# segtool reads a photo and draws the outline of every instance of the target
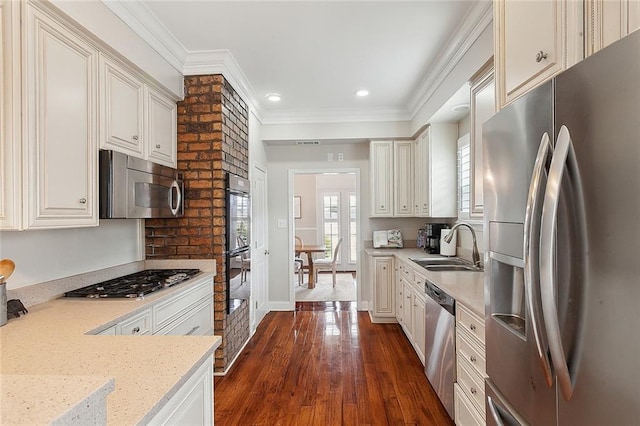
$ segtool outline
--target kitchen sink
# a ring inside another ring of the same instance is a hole
[[[427,270],[432,271],[444,272],[447,271],[463,271],[482,272],[483,269],[474,266],[470,264],[433,264],[425,267]]]
[[[469,261],[455,257],[448,258],[442,257],[434,257],[432,258],[410,258],[410,260],[430,271],[472,271],[481,272],[483,268],[478,268],[472,265]]]

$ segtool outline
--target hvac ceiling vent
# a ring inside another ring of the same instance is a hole
[[[296,145],[319,145],[321,141],[317,140],[307,140],[305,141],[296,141]]]

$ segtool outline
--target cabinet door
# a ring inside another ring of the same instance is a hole
[[[503,106],[575,63],[582,58],[583,45],[582,40],[582,3],[570,0],[542,0],[536,1],[498,0],[494,3],[495,47],[497,63],[499,104]]]
[[[406,280],[403,280],[403,293],[404,297],[403,306],[403,315],[405,328],[407,336],[411,342],[414,338],[414,327],[412,309],[414,293],[412,287],[411,283]]]
[[[381,317],[395,317],[395,297],[394,278],[393,257],[373,257],[374,299],[374,315]]]
[[[371,217],[389,217],[393,216],[392,196],[393,178],[394,174],[393,165],[393,141],[372,141],[370,144],[370,174],[371,190],[370,194],[371,198]]]
[[[415,215],[419,217],[429,217],[429,175],[428,171],[429,145],[429,129],[428,129],[416,139],[414,149],[414,173],[415,177],[414,184],[414,195]]]
[[[425,305],[426,301],[424,295],[417,291],[414,293],[413,306],[413,331],[414,329],[413,337],[415,349],[419,357],[423,364],[425,363]]]
[[[144,158],[145,153],[143,141],[143,124],[144,84],[119,64],[101,54],[100,72],[101,88],[101,128],[100,147],[104,149],[111,149],[138,157]]]
[[[404,300],[403,293],[404,295],[403,280],[403,271],[404,267],[403,265],[399,265],[396,270],[395,302],[396,316],[397,319],[400,324],[404,324],[403,308]]]
[[[495,86],[493,70],[493,59],[489,64],[482,69],[472,80],[471,85],[471,107],[470,111],[471,123],[470,148],[471,153],[470,188],[470,216],[475,217],[481,217],[483,213],[483,166],[482,143],[482,124],[496,113],[495,100]]]
[[[147,131],[145,135],[149,145],[149,160],[175,168],[177,164],[177,105],[170,98],[163,96],[160,92],[148,87],[146,97]]]
[[[394,148],[394,216],[413,216],[413,182],[414,178],[413,169],[413,164],[414,160],[413,155],[413,141],[394,141]]]
[[[98,51],[74,33],[35,8],[31,3],[26,8],[26,49],[24,53],[26,86],[25,109],[28,171],[27,176],[28,203],[27,226],[34,228],[97,226],[97,115],[96,108]]]
[[[586,55],[588,56],[596,52],[636,30],[640,27],[640,0],[586,0],[585,5],[585,31],[587,37],[585,41],[586,49]]]
[[[22,200],[21,195],[20,114],[20,78],[19,19],[19,3],[7,0],[0,0],[0,7],[0,169],[0,229],[22,229],[21,212]]]

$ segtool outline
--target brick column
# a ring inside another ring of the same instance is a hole
[[[216,353],[216,371],[223,371],[249,336],[248,304],[244,303],[233,315],[226,315],[225,224],[225,178],[227,171],[248,179],[248,107],[222,75],[185,77],[185,99],[178,103],[178,169],[184,175],[185,193],[185,216],[178,219],[150,219],[145,221],[146,257],[150,259],[215,259],[218,272],[214,280],[214,333],[223,336],[223,343]],[[236,326],[246,323],[246,327]]]

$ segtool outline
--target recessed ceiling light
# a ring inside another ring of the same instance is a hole
[[[469,105],[467,104],[459,104],[454,106],[450,109],[454,112],[465,112],[469,110]]]
[[[264,96],[268,99],[266,100],[268,100],[272,102],[277,102],[281,100],[281,95],[276,93],[270,93]]]
[[[361,97],[365,97],[369,95],[369,91],[365,89],[361,89],[355,92],[355,94],[356,96]]]

